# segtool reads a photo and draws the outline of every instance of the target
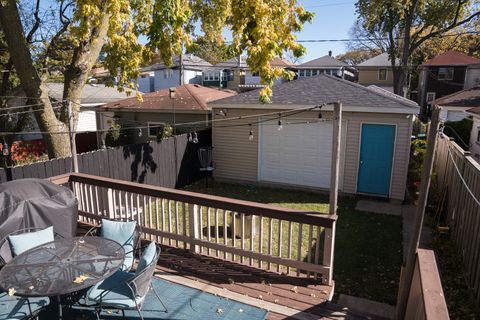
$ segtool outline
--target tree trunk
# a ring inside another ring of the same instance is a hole
[[[75,130],[78,119],[78,113],[80,110],[81,97],[89,75],[98,57],[107,37],[110,15],[106,11],[106,5],[103,9],[104,13],[101,19],[100,25],[92,30],[88,41],[81,42],[79,46],[75,48],[71,63],[65,73],[65,83],[63,95],[63,98],[71,102],[74,116],[74,126]],[[62,111],[61,118],[63,122],[68,123],[67,113]]]
[[[0,23],[2,26],[9,52],[21,83],[22,88],[28,98],[27,104],[40,104],[32,108],[38,110],[34,114],[41,132],[47,132],[42,134],[46,144],[48,152],[49,158],[70,156],[70,146],[66,124],[57,119],[50,101],[47,88],[43,85],[35,67],[26,41],[17,6],[16,0],[4,0],[0,2]]]

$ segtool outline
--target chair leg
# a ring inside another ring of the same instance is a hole
[[[145,320],[144,319],[140,310],[140,307],[136,301],[135,300],[136,308],[136,309],[139,315],[141,320]]]
[[[97,320],[101,320],[100,317],[101,309],[96,308],[95,311],[96,316]]]
[[[168,310],[166,306],[161,299],[156,291],[156,290],[153,285],[150,285],[152,289],[153,290],[155,295],[164,308],[165,309],[165,313],[168,313]]]

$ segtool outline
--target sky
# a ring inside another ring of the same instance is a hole
[[[355,11],[355,0],[302,0],[301,2],[307,11],[315,12],[315,16],[311,24],[305,24],[304,29],[297,36],[297,40],[337,39],[350,39],[349,32],[356,18]],[[346,51],[346,42],[318,42],[316,43],[302,43],[307,49],[307,54],[302,58],[302,63],[328,54],[331,49],[333,57]]]

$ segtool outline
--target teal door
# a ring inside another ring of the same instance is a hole
[[[357,192],[375,194],[389,196],[395,138],[395,125],[367,124],[363,124],[361,131],[360,159],[358,177]]]

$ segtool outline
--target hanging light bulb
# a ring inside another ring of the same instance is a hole
[[[320,111],[319,112],[318,118],[321,119],[322,119],[322,115],[321,108],[325,105],[323,104],[319,106]]]
[[[2,146],[2,152],[3,156],[8,156],[10,153],[9,147],[7,143],[5,141]]]
[[[187,138],[188,142],[192,142],[192,134],[190,132],[187,134]]]
[[[196,131],[194,131],[193,134],[193,139],[192,139],[194,144],[198,143],[198,137]]]
[[[278,121],[278,131],[281,131],[283,128],[282,120],[280,118]]]
[[[142,137],[142,130],[140,127],[138,134],[139,137]]]
[[[11,114],[8,114],[8,122],[12,122],[12,118]]]
[[[250,141],[253,141],[254,137],[252,126],[253,125],[249,124],[250,127],[249,138]]]

